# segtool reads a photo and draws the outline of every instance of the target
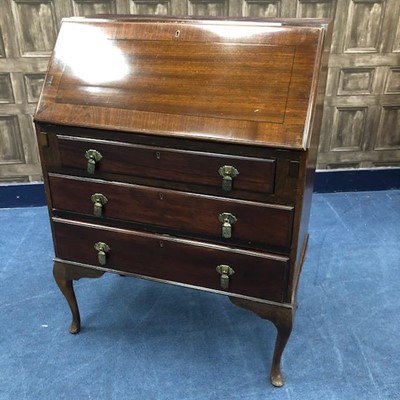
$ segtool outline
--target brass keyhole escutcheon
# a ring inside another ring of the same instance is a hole
[[[96,150],[90,149],[85,152],[85,157],[87,160],[87,172],[90,174],[94,174],[96,168],[96,164],[103,158],[101,154],[101,153]]]
[[[97,242],[96,244],[95,242],[94,248],[98,253],[98,263],[103,266],[104,265],[106,264],[106,256],[107,254],[110,250],[110,248],[106,243],[102,242]]]
[[[222,289],[229,289],[230,277],[236,272],[228,265],[219,265],[216,267],[216,271],[220,274],[220,285]]]
[[[219,220],[222,224],[222,237],[224,238],[228,238],[228,239],[232,237],[232,224],[236,223],[237,219],[233,214],[229,213],[221,213],[218,218]]]
[[[107,197],[102,194],[98,193],[96,193],[91,196],[91,199],[94,204],[93,212],[94,216],[98,217],[102,217],[103,215],[103,207],[108,201]]]
[[[239,173],[239,172],[235,167],[227,165],[220,167],[218,171],[219,175],[223,178],[222,183],[222,189],[225,191],[230,191],[232,190],[233,180]]]

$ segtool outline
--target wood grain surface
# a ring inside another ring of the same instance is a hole
[[[313,116],[317,86],[314,71],[320,68],[319,60],[322,52],[322,41],[326,31],[326,21],[308,23],[300,20],[295,26],[284,20],[230,22],[220,23],[210,20],[188,20],[176,19],[164,20],[137,18],[111,20],[65,19],[62,25],[35,118],[37,122],[53,122],[76,126],[96,127],[166,136],[181,136],[229,142],[236,142],[304,149],[308,144],[307,131]]]
[[[55,211],[68,211],[86,215],[93,215],[93,203],[90,197],[95,193],[102,193],[108,200],[103,209],[103,216],[98,218],[98,223],[109,223],[108,219],[116,219],[151,225],[153,231],[157,231],[157,227],[164,227],[180,232],[180,235],[208,235],[208,239],[221,240],[222,234],[222,224],[217,217],[224,212],[233,214],[238,220],[232,226],[232,237],[224,240],[227,245],[244,244],[249,247],[254,244],[289,248],[291,243],[293,216],[293,207],[278,206],[246,201],[234,200],[157,188],[135,185],[108,182],[91,179],[70,177],[50,174],[49,179],[52,202]]]
[[[282,301],[284,294],[284,287],[288,258],[270,254],[245,251],[199,242],[195,242],[134,231],[113,228],[58,219],[54,219],[53,223],[57,253],[61,259],[91,265],[95,267],[99,265],[96,251],[93,246],[97,242],[106,242],[110,248],[104,268],[161,279],[183,283],[216,290],[222,290],[220,283],[220,277],[215,268],[221,264],[228,264],[234,269],[235,273],[232,277],[228,293],[234,293],[267,300]]]
[[[173,149],[157,146],[146,146],[113,141],[92,140],[72,137],[58,136],[58,143],[61,166],[85,170],[87,166],[87,161],[85,157],[85,152],[90,149],[94,149],[100,152],[104,158],[96,165],[95,176],[99,177],[103,173],[110,173],[122,175],[127,175],[192,184],[222,188],[222,178],[217,171],[226,164],[234,167],[239,171],[238,177],[233,178],[232,191],[241,190],[266,194],[273,193],[274,186],[276,162],[274,158],[247,157],[205,152],[195,151],[186,151],[179,149]]]

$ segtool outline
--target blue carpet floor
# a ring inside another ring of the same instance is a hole
[[[234,307],[226,297],[136,279],[110,275],[94,280],[81,280],[75,285],[83,322],[83,330],[78,336],[67,333],[70,316],[65,300],[54,283],[51,272],[53,252],[46,208],[0,209],[0,400],[88,399],[103,400],[147,399],[246,400],[272,399],[303,400],[339,399],[344,400],[400,400],[400,191],[369,192],[314,195],[310,228],[310,245],[298,293],[299,307],[293,332],[284,354],[282,364],[287,384],[281,389],[274,388],[267,382],[275,336],[274,326],[245,310]]]

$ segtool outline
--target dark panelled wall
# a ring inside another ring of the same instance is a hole
[[[41,180],[41,173],[33,130],[32,117],[40,92],[50,55],[63,17],[111,13],[206,16],[283,17],[331,17],[335,21],[328,75],[328,83],[318,163],[318,169],[387,167],[400,165],[400,1],[396,0],[133,0],[0,0],[1,9],[0,18],[0,182],[24,182]]]

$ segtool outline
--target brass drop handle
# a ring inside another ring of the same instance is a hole
[[[230,276],[234,274],[236,272],[228,265],[219,265],[216,267],[216,271],[221,275],[220,278],[220,284],[221,288],[225,289],[229,289],[230,277]]]
[[[237,219],[233,214],[224,212],[220,214],[218,218],[219,220],[222,224],[222,237],[225,238],[231,238],[232,234],[232,224],[236,223]]]
[[[94,246],[95,249],[98,253],[98,263],[101,265],[105,265],[106,263],[106,255],[110,250],[110,248],[106,243],[102,242],[96,242]]]
[[[107,197],[102,194],[98,193],[96,193],[91,196],[91,199],[94,204],[93,212],[94,216],[98,217],[102,217],[103,209],[103,207],[108,201]]]
[[[234,178],[239,174],[238,170],[234,167],[232,166],[227,165],[220,167],[218,171],[219,175],[223,178],[222,183],[222,189],[225,191],[231,191],[232,189],[233,178]]]
[[[90,174],[94,174],[96,166],[96,162],[97,163],[103,158],[101,154],[96,150],[90,149],[85,152],[85,157],[87,160],[87,172]]]

